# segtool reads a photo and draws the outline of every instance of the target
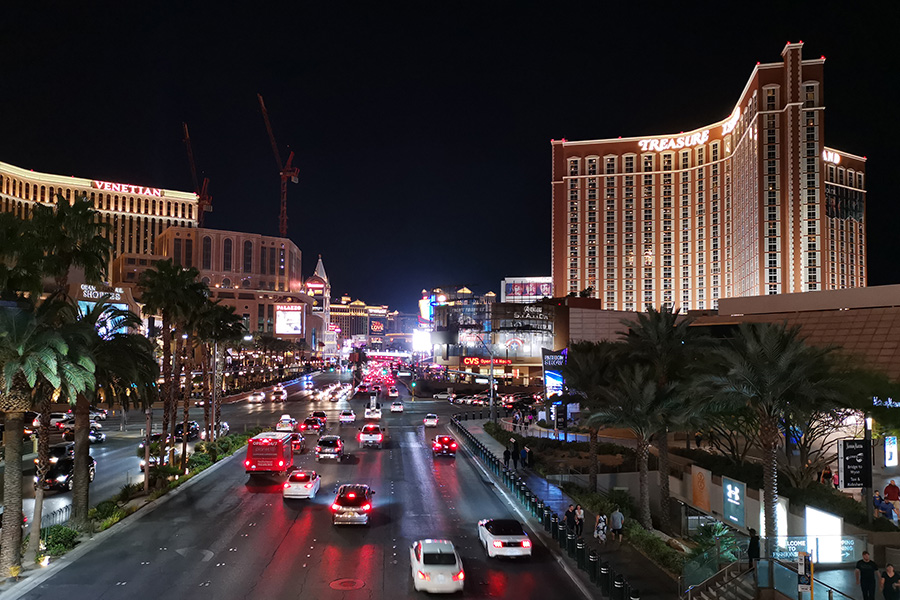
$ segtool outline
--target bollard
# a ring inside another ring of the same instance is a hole
[[[463,420],[467,420],[467,414],[465,413],[463,413]]]
[[[632,588],[630,591],[629,596],[630,600],[640,600],[640,593],[638,589]],[[831,596],[831,590],[829,590],[829,596]]]
[[[566,535],[567,546],[566,544],[567,553],[570,558],[574,558],[576,554],[576,534],[572,531],[568,531]]]
[[[598,582],[601,589],[601,595],[608,597],[610,592],[610,568],[608,562],[604,561],[600,566],[599,573]]]
[[[587,561],[588,559],[587,567],[588,575],[591,583],[598,583],[599,556],[595,550],[591,550],[588,555]]]
[[[625,584],[623,575],[619,574],[614,577],[612,592],[611,596],[612,600],[624,600],[624,586]]]
[[[482,411],[479,411],[478,415],[479,420],[482,420],[483,418],[482,413],[483,415]]]
[[[545,528],[547,532],[549,532],[554,539],[556,538],[556,534],[558,523],[558,517],[556,513],[550,514],[549,509],[547,509],[546,515],[546,521]]]
[[[567,536],[567,528],[564,522],[558,524],[557,540],[560,548],[565,550],[566,546]]]
[[[576,542],[576,559],[578,568],[584,570],[585,568],[585,542],[583,538],[579,538]]]
[[[550,516],[551,512],[549,507],[544,506],[543,511],[543,520],[544,528],[546,532],[550,532],[551,519]]]

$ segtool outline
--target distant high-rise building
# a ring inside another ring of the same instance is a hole
[[[592,289],[587,295],[601,299],[608,309],[639,310],[664,304],[684,310],[714,308],[720,298],[859,287],[866,286],[865,159],[824,145],[825,108],[823,86],[824,58],[802,59],[802,43],[787,43],[779,63],[757,64],[729,117],[692,131],[666,135],[584,141],[552,141],[552,279],[557,297]]]

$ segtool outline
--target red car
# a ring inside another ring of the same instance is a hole
[[[310,417],[305,420],[300,426],[300,431],[303,433],[319,433],[324,430],[325,426],[323,422],[319,419],[314,417]]]
[[[451,436],[443,435],[439,435],[434,438],[432,445],[433,455],[436,457],[440,455],[451,456],[455,456],[458,446],[457,442]]]

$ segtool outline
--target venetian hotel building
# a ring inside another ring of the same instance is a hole
[[[606,309],[639,310],[664,304],[683,310],[715,308],[721,298],[861,287],[866,286],[865,191],[865,158],[825,146],[824,58],[802,59],[802,42],[786,44],[779,63],[757,64],[729,117],[693,131],[667,135],[583,141],[552,140],[552,274],[554,288],[560,296],[590,288]]]

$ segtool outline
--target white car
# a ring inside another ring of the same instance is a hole
[[[254,391],[248,395],[247,399],[248,403],[261,403],[265,402],[266,396],[265,392],[261,391]]]
[[[275,429],[276,431],[295,432],[297,431],[298,424],[297,420],[291,417],[287,414],[283,414],[280,419],[276,425]]]
[[[339,424],[343,425],[346,424],[353,424],[356,420],[356,416],[354,411],[350,409],[342,410],[339,416]]]
[[[58,412],[50,412],[50,427],[57,426],[62,422],[66,420],[71,416],[66,413]],[[38,415],[33,419],[32,426],[35,427],[40,427],[40,415]]]
[[[455,394],[446,392],[439,392],[433,395],[433,399],[440,400],[447,400],[452,402],[456,398]]]
[[[433,593],[451,593],[463,590],[465,575],[461,559],[452,542],[438,539],[425,539],[413,542],[410,551],[411,572],[415,590]]]
[[[391,398],[395,398],[399,397],[399,392],[397,388],[392,386],[393,387],[389,388],[388,395]]]
[[[290,475],[283,486],[283,498],[287,499],[290,498],[314,498],[320,489],[321,483],[321,477],[315,471],[305,470],[297,470]]]
[[[273,402],[284,402],[287,398],[287,392],[283,389],[276,389],[272,391],[271,396]]]
[[[380,420],[382,417],[381,408],[376,408],[368,407],[365,408],[364,417],[365,419]]]
[[[439,419],[437,415],[432,413],[428,413],[423,420],[423,422],[425,427],[437,427],[438,425]]]
[[[478,539],[487,552],[488,557],[502,556],[507,557],[530,557],[532,553],[532,542],[520,523],[512,519],[485,519],[478,522]]]
[[[390,411],[392,413],[403,413],[404,411],[404,407],[402,402],[396,401],[391,404]]]

